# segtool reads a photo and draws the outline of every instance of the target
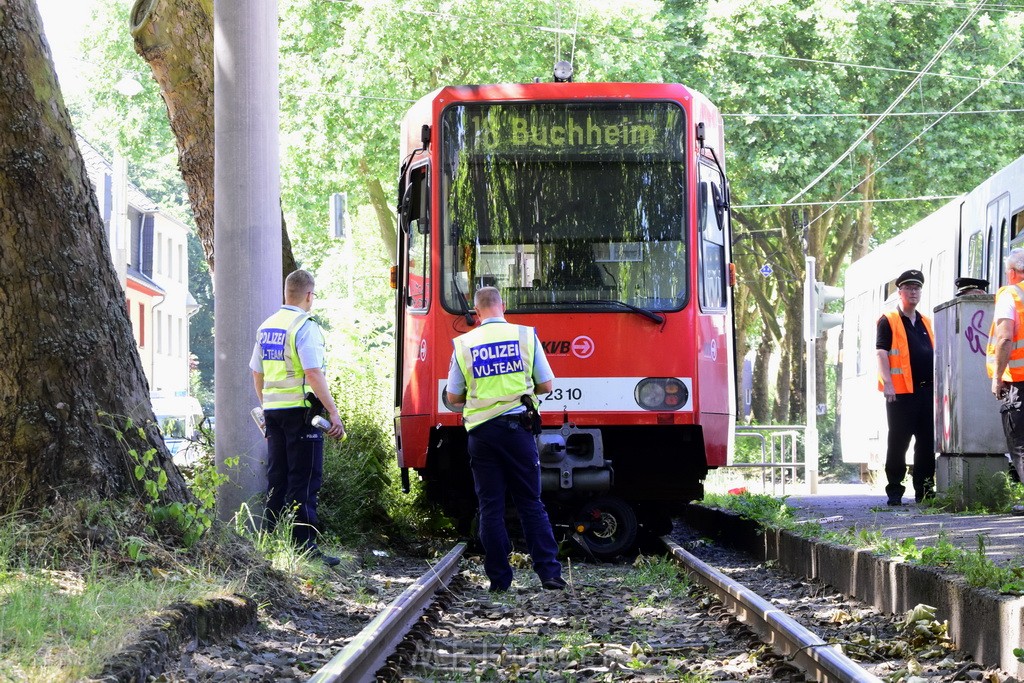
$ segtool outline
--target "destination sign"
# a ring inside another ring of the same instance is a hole
[[[654,155],[660,158],[681,158],[683,151],[683,112],[678,106],[666,103],[593,104],[589,105],[545,103],[541,104],[495,104],[452,107],[446,112],[445,117],[456,119],[444,129],[459,136],[458,146],[471,153],[564,155],[579,156],[624,153],[630,155]]]

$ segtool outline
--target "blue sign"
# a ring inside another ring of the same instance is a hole
[[[773,273],[773,269],[770,265],[766,263],[758,271],[765,277],[769,277]]]

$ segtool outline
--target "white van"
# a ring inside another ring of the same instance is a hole
[[[189,396],[171,396],[153,395],[151,398],[153,410],[166,445],[177,466],[191,466],[197,461],[202,453],[201,446],[198,441],[199,435],[199,427],[205,417],[202,408],[197,398]]]

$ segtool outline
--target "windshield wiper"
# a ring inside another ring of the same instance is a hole
[[[611,305],[621,307],[643,316],[659,324],[664,322],[665,318],[663,315],[619,300],[605,299],[597,300],[584,300],[573,303],[592,305]]]

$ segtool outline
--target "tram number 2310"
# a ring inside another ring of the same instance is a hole
[[[543,398],[558,401],[567,400],[572,401],[580,401],[583,397],[583,393],[582,389],[575,387],[557,387],[559,388],[554,388],[550,394]]]

